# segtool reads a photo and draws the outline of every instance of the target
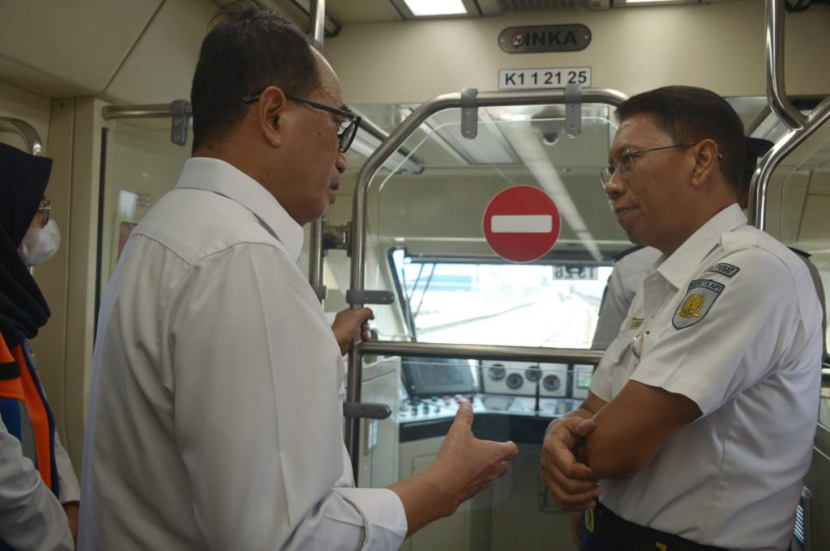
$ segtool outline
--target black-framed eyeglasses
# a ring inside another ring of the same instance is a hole
[[[326,105],[302,98],[286,94],[285,97],[294,101],[305,104],[315,109],[341,116],[340,124],[340,128],[337,134],[338,144],[338,148],[341,153],[346,153],[350,147],[355,137],[361,122],[361,117],[351,112]],[[259,100],[261,94],[243,96],[242,102],[248,104],[253,103]]]
[[[37,212],[45,214],[43,220],[41,224],[41,228],[44,228],[48,223],[50,219],[51,215],[51,202],[47,197],[43,197],[41,201]]]
[[[615,174],[619,174],[620,177],[627,178],[631,175],[636,159],[645,154],[651,152],[678,148],[691,147],[701,142],[676,144],[665,146],[636,150],[626,150],[620,156],[618,161],[603,168],[600,172],[601,181],[604,188],[611,182]],[[717,159],[722,160],[724,155],[719,154]]]

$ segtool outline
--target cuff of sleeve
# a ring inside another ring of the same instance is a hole
[[[635,370],[630,379],[646,385],[661,388],[669,392],[682,395],[694,401],[702,412],[702,416],[706,416],[713,412],[721,405],[723,390],[715,387],[710,379],[690,371],[679,369],[675,366],[670,366],[649,362],[643,362]]]
[[[59,489],[60,491],[60,503],[65,504],[75,502],[79,502],[81,497],[80,486],[71,465],[67,457],[67,463],[65,464],[58,460]]]
[[[589,389],[591,393],[606,402],[610,401],[612,397],[611,392],[610,375],[605,368],[602,368],[598,366],[592,377]]]
[[[80,489],[77,480],[67,481],[62,477],[60,480],[60,502],[62,505],[75,502],[80,502],[80,496],[81,498]]]
[[[349,488],[338,488],[334,490],[357,509],[363,518],[365,527],[365,537],[362,549],[398,549],[406,536],[408,526],[404,508],[400,498],[392,491],[387,489]]]

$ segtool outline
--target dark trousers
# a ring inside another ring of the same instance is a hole
[[[675,535],[665,533],[628,522],[615,514],[601,503],[590,512],[586,512],[585,519],[580,526],[580,534],[581,540],[580,551],[684,551],[728,551],[721,548],[699,544]]]

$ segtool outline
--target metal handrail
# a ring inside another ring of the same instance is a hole
[[[123,106],[110,105],[102,107],[102,115],[105,120],[136,118],[168,118],[173,116],[172,103],[165,104],[133,105]],[[185,114],[190,117],[192,114],[192,107],[189,102],[185,104]]]
[[[363,355],[408,356],[421,357],[513,361],[575,363],[597,365],[605,352],[600,350],[555,348],[480,345],[459,345],[424,343],[385,341],[368,341],[360,343],[357,347],[356,354]]]
[[[762,230],[766,230],[766,205],[769,183],[775,170],[787,156],[807,139],[830,118],[830,95],[805,117],[786,97],[783,66],[784,50],[784,0],[766,0],[766,54],[767,96],[772,110],[791,130],[772,147],[763,158],[751,185],[750,196],[754,203],[751,207],[755,225]]]
[[[401,123],[367,160],[359,174],[354,194],[352,220],[353,228],[351,254],[351,291],[361,291],[365,290],[365,274],[366,212],[367,190],[375,174],[387,160],[425,120],[435,113],[443,110],[462,107],[462,93],[454,93],[439,96],[421,105]],[[565,90],[540,90],[536,91],[503,93],[495,92],[482,92],[477,95],[476,102],[477,107],[492,107],[518,105],[537,105],[566,104]],[[361,402],[362,369],[361,354],[372,349],[373,343],[362,343],[348,354],[347,402]],[[582,103],[596,103],[617,106],[628,98],[620,92],[608,89],[585,89],[580,96]],[[360,450],[360,418],[347,418],[344,437],[356,471]],[[434,346],[423,343],[397,343],[395,344],[412,346],[412,356],[427,352]],[[448,353],[454,350],[462,357],[469,357],[469,347],[452,346],[443,350]],[[351,305],[356,308],[362,305]]]
[[[29,153],[36,156],[40,156],[44,153],[41,139],[38,133],[30,124],[23,120],[15,118],[5,117],[0,117],[0,131],[14,133],[20,136],[26,144],[26,147]]]
[[[783,69],[784,49],[784,0],[767,0],[765,8],[766,26],[766,71],[767,97],[771,108],[781,120],[785,122],[790,128],[802,128],[807,120],[792,103],[786,95],[785,86],[785,74]]]

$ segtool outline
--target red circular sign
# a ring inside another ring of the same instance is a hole
[[[494,252],[503,258],[515,262],[530,262],[544,256],[554,245],[559,235],[561,223],[560,214],[553,200],[544,192],[538,188],[527,186],[515,186],[499,193],[489,203],[483,216],[483,231],[488,244]]]

